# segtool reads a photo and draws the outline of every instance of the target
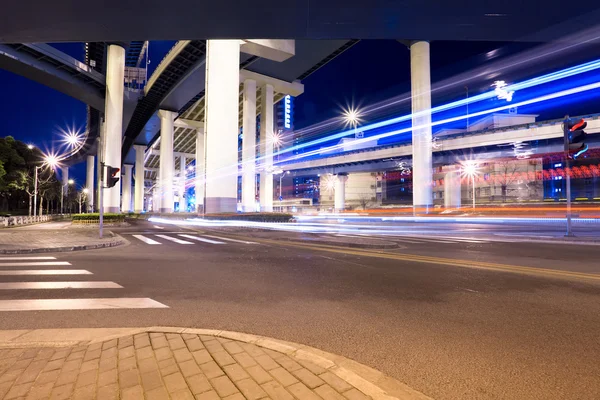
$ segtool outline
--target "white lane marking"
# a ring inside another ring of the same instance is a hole
[[[204,242],[214,244],[226,244],[223,242],[221,242],[203,238],[201,237],[190,235],[184,234],[180,234],[178,235],[186,238]]]
[[[108,281],[65,281],[63,282],[8,282],[0,283],[0,290],[36,289],[95,289],[118,288],[123,288],[122,286],[114,282]]]
[[[57,257],[45,256],[34,256],[30,257],[0,257],[0,261],[6,260],[10,261],[25,260],[55,260],[56,258]]]
[[[168,236],[166,235],[155,235],[155,236],[174,242],[180,244],[193,244],[192,242],[186,241]]]
[[[259,244],[256,242],[246,241],[228,238],[215,236],[211,235],[203,235],[203,236],[212,238],[217,239],[234,242],[246,244]]]
[[[0,300],[0,311],[22,311],[55,310],[75,310],[98,309],[121,309],[144,308],[170,308],[165,305],[149,298],[82,298],[78,299],[38,299],[16,300]]]
[[[154,225],[152,226],[157,229],[161,229],[161,230],[165,228],[160,226]]]
[[[152,239],[146,237],[142,235],[131,235],[134,237],[148,244],[153,245],[160,245],[161,243]]]
[[[427,242],[415,240],[401,239],[397,240],[400,242],[407,243],[416,244],[420,244],[427,243]]]
[[[92,273],[86,270],[81,270],[73,269],[71,270],[0,270],[0,275],[91,275]]]
[[[70,262],[62,261],[41,261],[39,262],[16,262],[0,263],[0,267],[11,267],[32,266],[67,266],[72,264]]]

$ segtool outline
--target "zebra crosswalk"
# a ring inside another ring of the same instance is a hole
[[[153,234],[145,233],[143,234],[131,234],[132,237],[145,244],[152,245],[159,245],[169,243],[174,243],[184,245],[192,245],[198,242],[214,245],[225,245],[228,243],[237,243],[251,245],[259,244],[257,242],[235,239],[212,235],[202,234],[204,235],[169,233],[171,234]]]
[[[93,272],[83,269],[74,269],[71,262],[57,260],[56,257],[46,256],[42,257],[30,256],[21,257],[0,257],[0,312],[30,311],[73,310],[168,308],[168,306],[149,298],[110,297],[126,288],[116,282],[109,281],[93,280]],[[89,290],[98,291],[101,297],[77,297],[81,290]],[[57,290],[63,298],[39,298],[47,295]],[[27,291],[26,295],[31,298],[24,298],[22,291]]]

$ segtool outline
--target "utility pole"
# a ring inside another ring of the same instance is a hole
[[[569,147],[569,115],[566,115],[563,123],[564,145],[565,170],[566,180],[566,195],[567,207],[566,214],[567,228],[566,232],[565,237],[573,237],[575,236],[572,231],[571,199],[571,191],[570,170]]]
[[[33,213],[34,217],[37,216],[37,209],[36,211],[37,205],[38,177],[38,166],[35,166],[34,169],[35,169],[34,176],[34,190]]]
[[[103,216],[104,212],[103,207],[103,201],[104,179],[104,151],[103,147],[104,143],[103,137],[104,137],[102,130],[98,139],[98,146],[97,153],[99,161],[99,169],[98,173],[99,177],[98,194],[99,226],[99,238],[102,239],[103,237]]]

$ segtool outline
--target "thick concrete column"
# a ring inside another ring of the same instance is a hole
[[[94,208],[94,179],[95,157],[92,155],[88,155],[87,158],[86,183],[86,187],[88,191],[87,196],[87,212],[93,212]]]
[[[118,45],[108,45],[107,56],[106,89],[105,114],[104,161],[106,164],[117,168],[121,168],[121,150],[122,138],[123,108],[124,77],[125,55],[125,49]],[[120,210],[121,180],[119,180],[115,186],[109,189],[105,189],[103,197],[104,211],[118,213]]]
[[[461,179],[460,170],[450,171],[445,174],[444,183],[444,204],[445,208],[461,208]]]
[[[145,153],[146,145],[134,145],[135,150],[136,154],[135,173],[134,205],[134,212],[141,213],[144,209],[144,165]]]
[[[195,193],[196,203],[195,201],[196,212],[201,213],[204,209],[205,187],[205,140],[204,129],[197,129],[196,134],[196,138],[195,181]]]
[[[242,153],[242,208],[244,212],[252,212],[256,210],[256,160],[256,80],[247,79],[244,81],[243,102],[243,130]]]
[[[348,178],[348,175],[343,173],[336,176],[334,192],[334,208],[336,212],[344,211],[345,207],[345,196],[346,182]]]
[[[206,213],[231,212],[236,212],[237,208],[238,145],[238,127],[239,111],[238,107],[239,83],[240,40],[207,40],[206,69],[206,104],[205,108],[206,160]]]
[[[260,176],[260,199],[261,211],[269,212],[273,212],[273,119],[273,106],[274,90],[272,85],[266,84],[261,89],[261,116],[260,123],[261,127],[260,136],[260,155],[262,159],[262,168]]]
[[[413,160],[413,207],[427,210],[433,205],[432,196],[432,140],[431,117],[430,50],[429,42],[417,41],[412,43],[410,47],[411,59],[411,66],[412,122],[413,129],[412,134]]]
[[[179,180],[180,187],[179,192],[179,212],[187,212],[187,197],[185,196],[186,188],[186,157],[183,155],[180,156]]]
[[[131,202],[132,196],[131,198],[132,180],[132,171],[133,165],[128,164],[124,164],[123,182],[122,189],[122,202],[121,211],[125,213],[131,211]]]
[[[177,115],[175,112],[163,110],[160,110],[158,114],[161,121],[160,146],[159,175],[159,189],[161,197],[160,213],[172,213],[174,200],[173,189],[174,167],[173,140],[174,142],[174,120]]]

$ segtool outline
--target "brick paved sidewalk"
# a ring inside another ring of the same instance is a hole
[[[170,399],[226,400],[289,399],[361,400],[371,398],[331,371],[312,362],[290,357],[283,353],[249,343],[219,337],[191,334],[147,332],[96,343],[73,347],[0,349],[0,397],[7,400],[16,399],[145,399],[149,400]]]
[[[17,228],[13,229],[0,231],[0,254],[40,252],[63,251],[67,251],[106,247],[110,247],[126,243],[123,239],[114,235],[110,231],[105,231],[105,238],[99,239],[97,229],[79,229],[75,228],[71,229],[42,229],[36,230],[29,228]]]

